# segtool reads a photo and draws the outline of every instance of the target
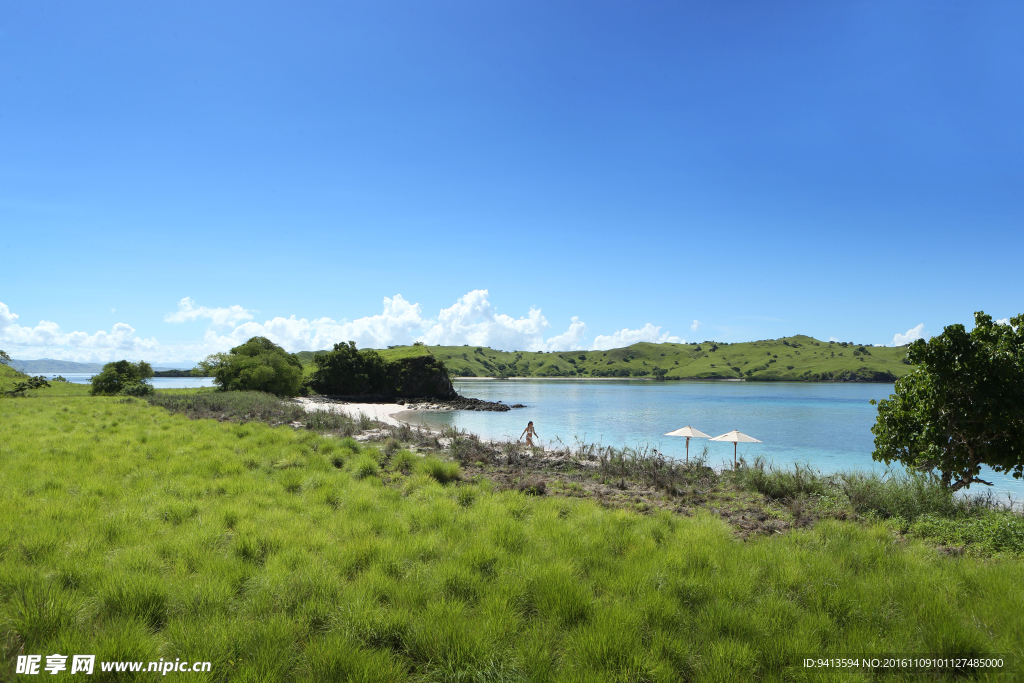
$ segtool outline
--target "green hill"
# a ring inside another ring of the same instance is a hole
[[[12,389],[14,385],[27,379],[27,375],[5,364],[0,364],[0,392],[8,391]]]
[[[601,351],[546,352],[500,351],[488,347],[456,346],[398,346],[378,351],[388,360],[429,353],[446,363],[452,377],[587,377],[656,378],[663,369],[665,379],[743,379],[757,381],[892,381],[907,374],[912,367],[905,362],[907,347],[874,347],[844,342],[825,342],[803,335],[777,339],[729,344],[711,341],[686,344],[655,344],[642,342],[623,348]],[[309,372],[314,350],[296,353]]]
[[[413,353],[431,353],[447,365],[452,376],[475,377],[613,377],[654,378],[663,374],[666,379],[742,379],[758,381],[892,381],[908,373],[912,367],[905,362],[906,347],[875,347],[817,340],[803,334],[779,339],[730,344],[710,341],[687,344],[664,344],[638,343],[628,347],[603,351],[546,352],[500,351],[485,347],[459,346],[398,346],[380,352],[387,357]],[[315,352],[300,352],[299,357],[307,364]]]

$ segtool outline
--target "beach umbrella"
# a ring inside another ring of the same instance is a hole
[[[686,437],[686,461],[688,464],[688,447],[690,438],[709,438],[709,435],[704,433],[689,426],[684,427],[665,434],[665,436],[671,436]]]
[[[761,443],[761,441],[750,436],[742,433],[737,430],[734,430],[730,432],[710,439],[712,441],[717,441],[734,442],[734,470],[737,465],[736,452],[738,442],[751,443]]]

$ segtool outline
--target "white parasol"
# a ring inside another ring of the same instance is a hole
[[[704,433],[689,426],[687,426],[665,434],[665,436],[671,436],[686,437],[686,461],[688,464],[688,447],[690,438],[709,438],[709,435]]]
[[[761,441],[757,439],[733,429],[731,432],[709,439],[712,441],[717,441],[734,442],[734,470],[737,466],[736,451],[738,442],[751,443],[761,443]]]

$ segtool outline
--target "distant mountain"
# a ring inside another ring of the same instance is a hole
[[[99,373],[102,369],[103,363],[85,363],[43,358],[45,359],[30,360],[12,359],[10,365],[18,370],[29,374],[42,373]]]
[[[46,373],[99,373],[102,369],[104,363],[83,363],[45,358],[34,360],[11,359],[10,366],[18,370],[29,374]],[[189,370],[197,364],[196,362],[184,362],[152,366],[155,370]]]

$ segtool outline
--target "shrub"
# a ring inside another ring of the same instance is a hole
[[[1002,552],[1016,554],[1024,554],[1024,519],[1020,515],[1008,510],[988,512],[974,518],[943,518],[933,514],[923,515],[911,528],[911,533],[946,545],[957,546],[971,545],[986,553]]]
[[[289,353],[265,337],[253,337],[244,344],[231,349],[229,353],[213,354],[200,363],[193,372],[200,376],[213,377],[216,385],[226,391],[260,391],[282,396],[294,396],[300,393],[302,378],[302,366],[297,356]]]
[[[171,412],[182,413],[193,419],[216,419],[238,421],[258,421],[274,424],[312,418],[319,413],[307,415],[301,406],[293,403],[287,403],[272,395],[260,392],[204,392],[184,394],[153,394],[145,398],[151,405],[160,406]]]
[[[306,382],[309,387],[320,394],[342,396],[431,397],[450,399],[458,397],[450,381],[447,367],[426,350],[420,354],[387,361],[373,349],[357,350],[355,342],[335,344],[332,351],[315,354],[312,361],[316,368]],[[464,368],[459,371],[469,376],[475,375],[470,369]]]
[[[452,481],[458,480],[461,476],[461,472],[458,464],[454,462],[443,461],[434,457],[426,457],[419,463],[418,470],[423,473],[431,477],[439,483],[446,484]]]
[[[91,394],[96,395],[121,395],[144,396],[152,393],[152,387],[147,380],[153,376],[152,367],[143,360],[135,363],[125,360],[105,364],[102,371],[91,379]]]
[[[10,391],[6,392],[9,396],[23,396],[25,391],[42,388],[48,388],[51,386],[46,380],[44,376],[29,377],[26,381],[18,382]]]
[[[389,464],[389,468],[394,471],[400,471],[406,474],[410,473],[415,467],[420,457],[407,450],[400,450],[392,456]]]
[[[380,467],[377,461],[366,455],[359,457],[352,462],[351,469],[354,476],[358,479],[363,479],[372,476],[376,476],[380,474]]]

